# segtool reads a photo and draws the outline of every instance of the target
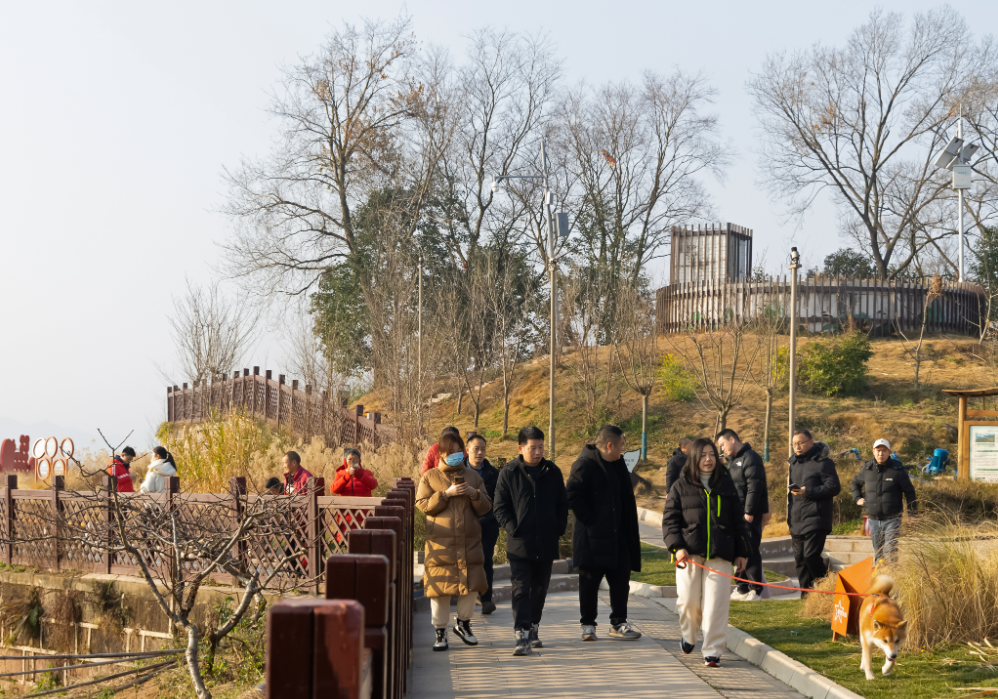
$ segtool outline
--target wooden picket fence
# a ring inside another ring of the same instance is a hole
[[[270,369],[261,375],[259,366],[234,372],[232,378],[223,376],[209,384],[189,387],[187,383],[167,387],[167,420],[174,423],[199,422],[213,412],[226,413],[235,410],[244,411],[252,417],[264,420],[278,427],[284,427],[306,438],[316,435],[324,435],[331,443],[348,444],[369,444],[376,448],[399,439],[398,429],[381,424],[381,413],[364,414],[364,406],[358,405],[351,410],[341,401],[323,391],[316,394],[308,384],[302,389],[296,379],[289,386],[283,373],[275,380]]]
[[[394,486],[360,528],[348,531],[348,552],[330,555],[325,562],[325,599],[282,600],[269,609],[267,621],[266,666],[266,696],[270,699],[369,699],[400,699],[410,692],[408,671],[412,663],[413,540],[415,484],[411,479],[395,479]]]
[[[905,332],[916,331],[921,327],[924,304],[931,280],[871,280],[816,277],[798,281],[798,316],[800,324],[813,332],[826,332],[844,325],[849,321],[878,335],[890,335],[900,329]],[[733,282],[707,281],[676,284],[657,289],[656,320],[659,332],[666,333],[703,330],[716,326],[745,324],[764,317],[786,318],[790,316],[790,280],[786,276],[761,282]],[[943,282],[943,293],[929,304],[927,331],[973,335],[979,331],[984,291],[975,283]]]

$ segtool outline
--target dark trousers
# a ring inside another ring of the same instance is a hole
[[[512,605],[515,629],[530,629],[531,625],[540,622],[552,571],[553,560],[544,560],[509,559],[512,590]]]
[[[484,557],[484,568],[488,585],[488,590],[479,596],[482,602],[491,601],[494,575],[494,564],[493,560],[495,548],[499,535],[499,528],[498,523],[493,523],[482,527],[482,542]]]
[[[792,544],[799,582],[798,587],[812,589],[815,580],[826,575],[828,571],[827,564],[821,555],[825,544],[827,532],[814,532],[803,535],[792,535]]]
[[[761,515],[756,515],[753,522],[747,524],[749,532],[752,552],[747,558],[747,567],[739,577],[752,580],[760,583],[763,582],[763,569],[762,556],[760,551],[763,528]],[[750,585],[746,583],[738,583],[737,588],[738,593],[745,593],[753,590],[761,595],[763,589],[761,585]]]
[[[581,625],[589,625],[596,626],[596,620],[598,612],[598,596],[601,580],[605,577],[609,586],[611,609],[610,622],[612,626],[626,622],[627,618],[627,607],[629,591],[630,569],[624,568],[615,570],[595,569],[580,569],[579,578],[580,621]]]

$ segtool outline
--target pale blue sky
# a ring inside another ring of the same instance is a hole
[[[230,224],[213,210],[223,201],[222,167],[266,151],[276,131],[267,116],[268,92],[279,78],[278,66],[314,49],[333,25],[365,16],[395,17],[403,8],[412,16],[419,39],[463,53],[467,32],[488,24],[518,31],[548,30],[556,42],[568,82],[636,78],[642,70],[702,70],[716,89],[723,135],[739,152],[725,184],[710,183],[721,219],[754,228],[756,257],[767,247],[769,270],[780,268],[794,231],[758,183],[753,164],[756,132],[745,84],[768,52],[806,47],[817,41],[839,45],[875,6],[871,3],[731,2],[408,2],[242,2],[5,2],[0,7],[0,252],[2,260],[0,438],[14,437],[19,423],[49,422],[35,431],[57,429],[87,444],[99,426],[114,436],[136,429],[136,446],[150,445],[154,428],[164,416],[165,389],[156,366],[171,366],[172,348],[165,318],[187,275],[200,282],[209,278]],[[833,209],[819,204],[794,239],[809,267],[840,246]],[[998,29],[998,2],[979,0],[957,5],[976,32]],[[265,341],[251,363],[281,370],[282,350]],[[939,6],[935,3],[894,1],[881,6],[908,12]]]

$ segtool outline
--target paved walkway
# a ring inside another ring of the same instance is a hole
[[[541,638],[546,646],[529,657],[512,657],[513,639],[510,603],[502,603],[494,614],[484,618],[477,610],[472,623],[480,645],[474,647],[465,646],[451,631],[449,652],[434,653],[431,649],[433,634],[428,611],[416,615],[414,635],[414,667],[412,699],[488,699],[513,696],[523,699],[552,697],[598,699],[682,697],[688,699],[799,699],[803,696],[728,651],[720,669],[703,668],[699,648],[687,657],[678,650],[679,632],[678,617],[656,601],[632,596],[629,603],[629,618],[646,636],[637,642],[615,642],[602,638],[594,643],[583,643],[580,636],[578,598],[574,591],[549,595],[541,627]],[[607,631],[608,599],[602,598],[599,633]]]

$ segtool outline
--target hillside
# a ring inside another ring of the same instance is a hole
[[[956,438],[956,400],[941,393],[941,388],[980,387],[996,384],[994,371],[976,340],[958,336],[932,336],[924,343],[920,377],[922,385],[917,392],[912,389],[913,367],[897,339],[878,339],[873,342],[874,354],[869,363],[870,385],[861,397],[837,398],[801,394],[798,399],[798,426],[813,429],[816,439],[828,442],[836,452],[858,447],[864,458],[870,458],[870,446],[875,439],[885,436],[907,463],[919,463],[937,447],[953,449]],[[489,439],[489,455],[511,458],[517,454],[516,433],[521,426],[533,424],[548,430],[548,357],[540,357],[527,363],[511,402],[508,438],[499,439],[502,420],[502,387],[495,381],[484,389],[478,430]],[[715,425],[714,415],[697,400],[683,403],[669,400],[657,389],[650,400],[648,458],[636,471],[656,485],[664,483],[664,466],[681,436],[709,436]],[[585,422],[581,399],[573,387],[572,370],[565,361],[557,370],[556,462],[566,472],[593,430]],[[629,390],[617,373],[606,382],[608,352],[600,355],[603,365],[601,383],[607,420],[623,427],[631,449],[640,446],[641,398]],[[762,454],[765,402],[763,390],[754,385],[748,385],[741,405],[733,409],[727,423]],[[442,392],[455,390],[452,385],[439,387],[435,403],[429,408],[429,434],[434,436],[449,423],[465,432],[474,429],[474,407],[466,395],[459,414],[456,397]],[[774,401],[770,459],[782,461],[787,424],[788,402],[785,393]],[[370,410],[379,410],[378,396],[374,393],[359,400]],[[645,493],[644,501],[653,500],[662,493]],[[667,351],[675,351],[665,340],[661,346]],[[803,337],[800,346],[814,340]]]

